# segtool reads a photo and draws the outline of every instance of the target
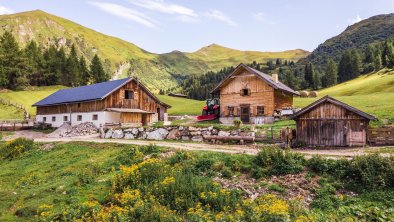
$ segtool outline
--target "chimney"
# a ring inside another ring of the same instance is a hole
[[[278,83],[278,74],[272,74],[272,80],[276,83]]]

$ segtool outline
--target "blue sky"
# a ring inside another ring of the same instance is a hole
[[[68,19],[103,33],[121,38],[137,45],[150,52],[163,53],[175,50],[190,52],[212,43],[216,43],[228,47],[243,50],[272,51],[279,51],[299,48],[311,51],[327,39],[340,33],[348,26],[356,22],[374,15],[394,12],[394,0],[328,0],[324,1],[302,0],[298,1],[292,0],[194,0],[92,0],[88,1],[80,0],[0,0],[0,14],[4,14],[39,9]]]

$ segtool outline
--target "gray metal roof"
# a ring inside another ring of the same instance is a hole
[[[132,80],[132,77],[116,80],[98,83],[79,87],[64,89],[60,90],[37,102],[32,106],[45,106],[63,104],[70,103],[91,101],[100,100],[104,98],[111,93],[121,87],[128,82]]]
[[[256,75],[265,81],[275,89],[279,89],[296,95],[299,95],[299,93],[298,93],[292,89],[281,82],[280,81],[276,82],[273,80],[271,76],[262,72],[245,65],[241,63],[235,68],[233,72],[232,72],[216,86],[214,90],[211,91],[211,93],[216,93],[223,84],[233,75],[238,72],[238,70],[242,68],[245,69],[251,73]]]

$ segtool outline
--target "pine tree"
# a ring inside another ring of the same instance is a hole
[[[85,58],[82,56],[80,56],[79,63],[79,68],[81,83],[81,85],[88,85],[92,80],[91,74],[87,66]]]
[[[0,38],[0,52],[1,74],[2,75],[0,78],[2,86],[6,86],[7,88],[14,89],[22,89],[28,85],[27,73],[30,73],[31,69],[28,62],[27,58],[23,54],[23,53],[20,49],[18,44],[13,36],[10,32],[6,31]]]
[[[67,59],[66,63],[65,72],[63,77],[64,83],[68,86],[79,86],[81,82],[80,77],[79,63],[77,53],[74,45],[72,45],[71,48],[70,53]]]
[[[313,86],[314,76],[313,78],[314,74],[314,69],[312,63],[307,63],[305,66],[305,67],[304,71],[305,75],[306,86],[308,87],[312,87]]]
[[[93,57],[93,58],[91,62],[90,69],[91,74],[93,78],[93,83],[97,83],[107,81],[108,79],[108,78],[104,70],[101,62],[100,59],[97,54]]]
[[[361,73],[362,66],[361,57],[357,50],[356,49],[352,49],[351,52],[350,75],[350,79],[352,79],[358,77]]]
[[[27,57],[29,64],[31,68],[31,71],[28,76],[30,83],[30,85],[47,85],[45,68],[45,64],[43,55],[38,45],[35,41],[31,41],[26,47],[24,50],[25,56]]]
[[[351,55],[349,49],[342,54],[342,55],[341,59],[339,63],[338,70],[338,78],[339,82],[343,82],[348,80],[351,79]]]
[[[338,69],[336,64],[335,63],[332,59],[329,59],[327,64],[324,77],[322,79],[322,85],[325,87],[331,86],[337,84],[338,75],[337,70]]]
[[[382,61],[380,53],[375,55],[373,63],[374,63],[374,70],[377,71],[381,69],[382,67]]]

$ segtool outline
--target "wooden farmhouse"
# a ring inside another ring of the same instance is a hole
[[[76,125],[85,122],[93,122],[98,128],[100,125],[113,124],[136,126],[146,125],[159,120],[163,120],[165,114],[170,106],[162,102],[155,96],[142,84],[136,78],[127,78],[123,79],[105,82],[79,87],[60,90],[54,93],[33,105],[37,107],[36,121],[50,124],[54,127],[58,127],[67,121],[72,125]]]
[[[244,123],[262,124],[267,123],[272,123],[274,120],[274,114],[285,108],[293,106],[293,96],[298,94],[297,92],[280,82],[276,73],[271,76],[247,66],[243,64],[239,64],[234,70],[211,91],[212,96],[220,98],[220,122],[227,124],[232,124],[235,119],[239,119]]]
[[[293,115],[293,118],[296,122],[297,142],[310,146],[362,146],[366,144],[368,127],[370,120],[376,120],[376,117],[366,113],[326,95]]]

